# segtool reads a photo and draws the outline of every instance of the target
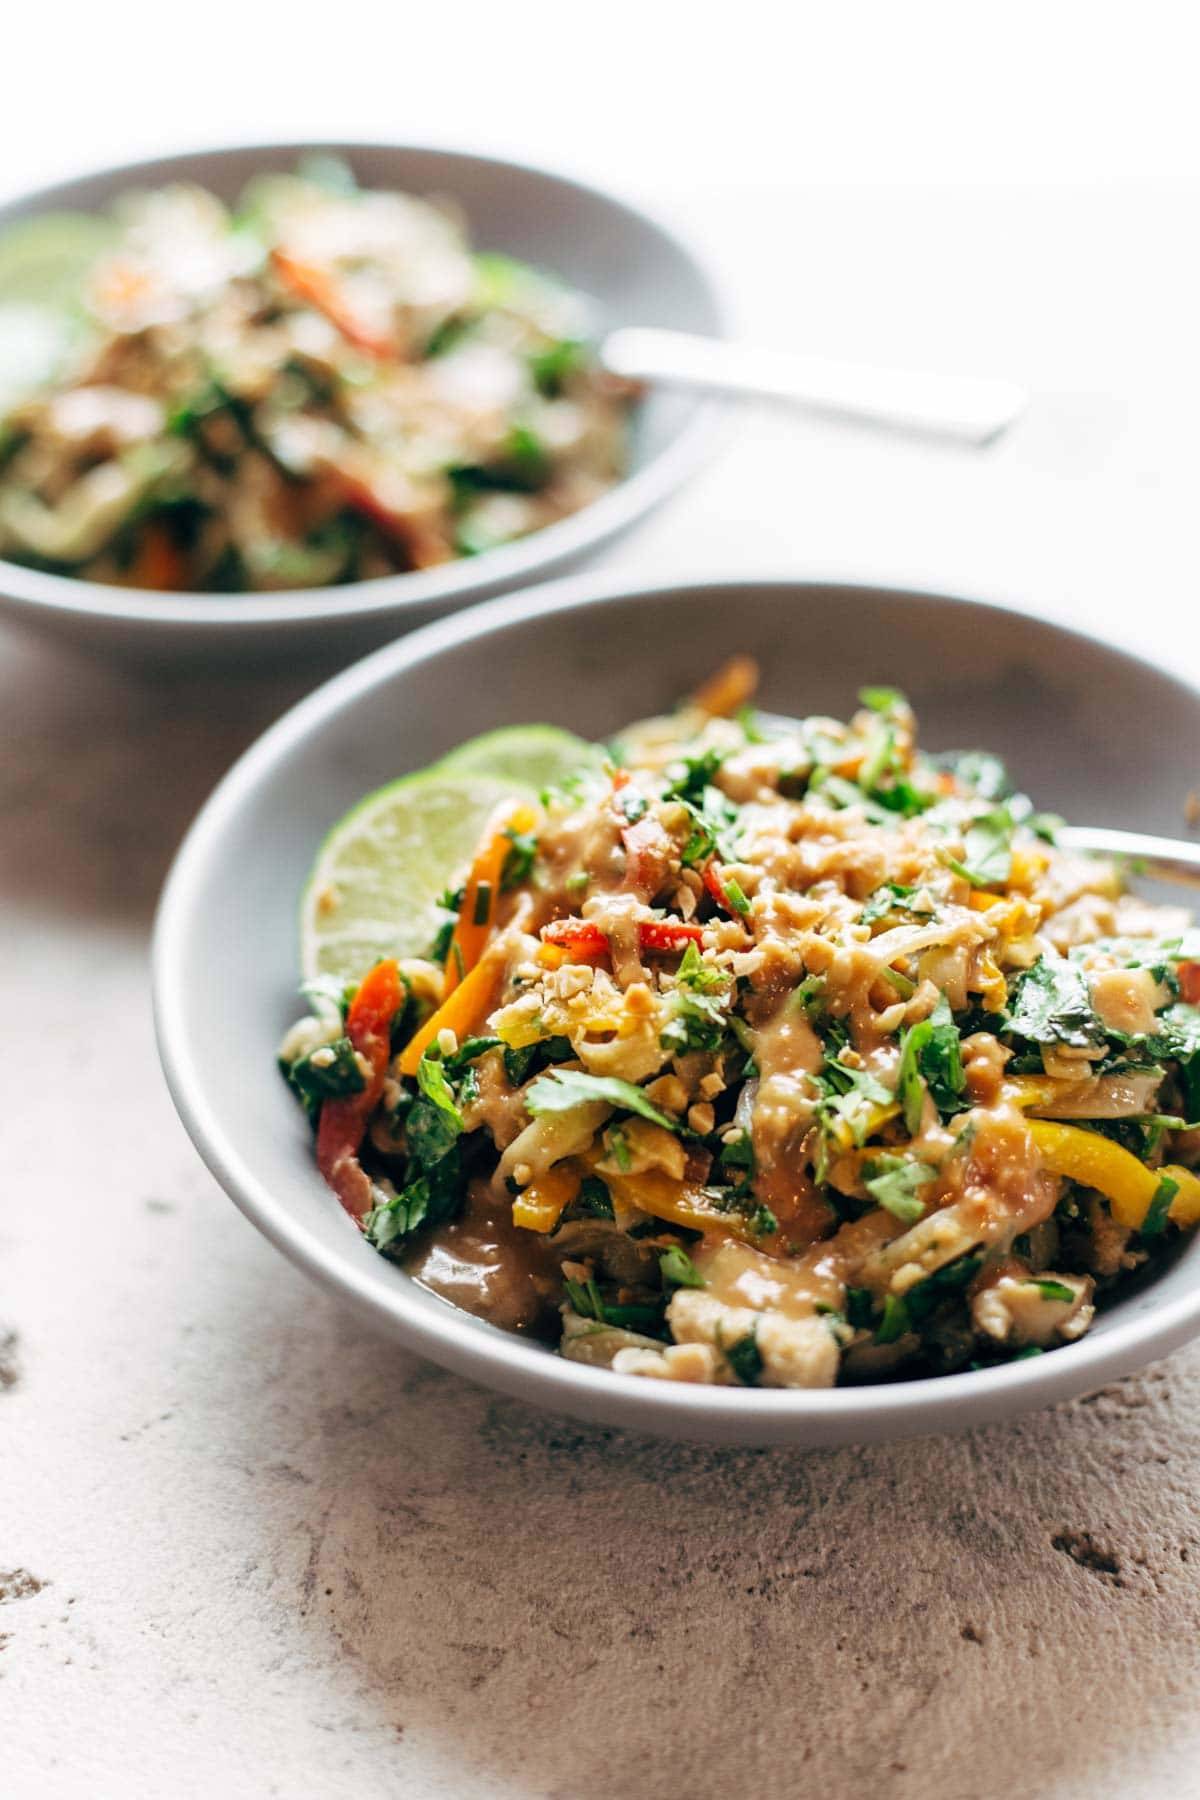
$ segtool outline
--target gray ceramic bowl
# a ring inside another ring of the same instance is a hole
[[[586,509],[519,542],[444,567],[338,587],[255,595],[155,594],[42,573],[0,559],[0,612],[81,643],[149,657],[244,656],[306,650],[352,655],[431,618],[576,564],[656,506],[695,469],[719,436],[720,409],[715,403],[663,392],[650,394],[638,409],[630,474]],[[673,233],[638,209],[592,187],[534,167],[444,149],[343,143],[286,143],[195,152],[109,169],[51,187],[0,207],[0,230],[17,219],[55,210],[100,211],[121,193],[177,180],[195,181],[232,201],[255,172],[291,169],[306,151],[326,151],[349,161],[363,185],[451,196],[463,207],[478,247],[505,251],[554,272],[594,301],[600,330],[623,324],[665,325],[721,336],[727,332],[726,313],[713,277]]]
[[[548,719],[600,737],[631,719],[667,708],[735,648],[756,654],[765,673],[763,705],[780,711],[845,713],[864,683],[899,684],[914,700],[930,748],[984,746],[999,751],[1042,804],[1087,822],[1165,831],[1176,829],[1200,759],[1200,693],[1179,679],[1089,637],[995,606],[898,590],[791,582],[699,583],[634,592],[576,579],[446,620],[376,654],[314,693],[273,727],[235,766],[204,809],[183,846],[160,907],[154,969],[159,1040],[168,1081],[182,1117],[207,1164],[240,1207],[290,1258],[376,1323],[444,1365],[527,1399],[594,1420],[721,1442],[818,1444],[919,1434],[986,1422],[1097,1387],[1200,1332],[1200,1242],[1193,1241],[1155,1282],[1111,1308],[1083,1340],[1040,1358],[929,1380],[807,1393],[684,1387],[584,1368],[451,1309],[366,1246],[316,1174],[309,1134],[275,1070],[275,1045],[297,1010],[295,955],[297,894],[325,829],[364,792],[447,751],[457,739],[506,723]]]

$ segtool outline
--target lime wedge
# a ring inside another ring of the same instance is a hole
[[[110,221],[90,214],[50,213],[19,221],[0,234],[0,298],[3,302],[69,307],[80,302],[82,280],[89,266],[115,239],[116,229]]]
[[[425,955],[445,915],[437,902],[444,891],[462,877],[490,814],[508,797],[518,802],[536,797],[534,784],[441,765],[397,780],[367,796],[335,825],[322,846],[301,900],[301,965],[304,980],[327,975],[341,982],[356,981],[381,957]]]
[[[536,791],[559,784],[567,776],[581,768],[598,769],[604,760],[603,749],[555,726],[534,724],[500,728],[467,741],[447,755],[440,767],[456,774],[475,771],[497,780],[516,779]]]

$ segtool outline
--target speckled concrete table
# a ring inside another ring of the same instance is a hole
[[[239,748],[313,679],[312,673],[139,676],[0,635],[0,939],[4,1183],[0,1203],[0,1792],[13,1800],[223,1796],[607,1797],[885,1795],[891,1800],[1200,1795],[1200,1349],[1063,1409],[956,1439],[829,1453],[715,1452],[578,1429],[472,1387],[369,1335],[259,1240],[205,1175],[172,1114],[154,1059],[145,969],[152,906],[170,854],[196,805]],[[914,279],[896,297],[881,355],[1027,372],[1042,398],[1022,433],[982,462],[755,417],[697,489],[617,554],[619,566],[657,575],[677,566],[845,567],[1008,591],[1146,639],[1200,669],[1190,535],[1198,376],[1187,360],[1197,297],[1162,196],[804,196],[804,258],[840,272],[804,299],[814,338],[844,351],[871,312],[865,288],[880,245],[909,245]],[[734,260],[751,232],[738,196],[707,197],[706,225]],[[1152,344],[1125,329],[1140,301],[1131,275],[1154,252],[1161,282]],[[781,335],[787,308],[773,285],[746,292],[749,322]]]

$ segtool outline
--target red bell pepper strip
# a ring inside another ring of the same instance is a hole
[[[552,922],[543,928],[541,935],[545,942],[566,949],[574,956],[581,959],[607,954],[610,942],[601,927],[592,921],[569,918]],[[643,920],[638,927],[638,944],[640,950],[648,952],[669,952],[683,949],[690,942],[700,943],[703,927],[677,920]]]
[[[1200,963],[1192,961],[1179,963],[1178,970],[1181,997],[1188,1004],[1200,1004]]]
[[[319,1118],[316,1153],[319,1170],[347,1212],[360,1223],[372,1205],[371,1184],[357,1157],[371,1115],[380,1100],[390,1055],[390,1033],[392,1021],[405,1000],[405,989],[394,958],[379,962],[364,978],[347,1013],[345,1032],[356,1052],[370,1066],[365,1088],[356,1094],[324,1101]]]
[[[396,345],[390,340],[372,331],[356,318],[346,302],[335,279],[324,270],[294,257],[276,247],[271,252],[271,262],[280,279],[301,299],[328,318],[346,340],[366,353],[382,360],[396,357]]]
[[[731,916],[736,916],[736,910],[731,903],[725,889],[722,868],[716,858],[710,858],[702,870],[702,877],[706,889],[718,907]]]

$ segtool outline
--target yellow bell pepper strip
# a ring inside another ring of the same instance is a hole
[[[529,831],[537,824],[537,813],[526,805],[513,810],[507,805],[502,815],[490,821],[478,848],[465,885],[464,895],[445,965],[443,995],[447,998],[478,962],[493,928],[506,858],[512,846],[512,834]]]
[[[1108,1199],[1113,1218],[1126,1229],[1139,1230],[1162,1180],[1167,1177],[1179,1187],[1167,1215],[1180,1226],[1200,1220],[1200,1179],[1193,1172],[1174,1164],[1151,1170],[1115,1141],[1072,1125],[1046,1120],[1031,1120],[1028,1127],[1045,1169],[1100,1191]]]
[[[476,1034],[494,1003],[503,973],[505,958],[489,951],[473,968],[411,1039],[402,1053],[399,1065],[401,1074],[414,1078],[424,1051],[444,1029],[452,1030],[460,1040]]]
[[[360,985],[345,1019],[345,1032],[357,1054],[370,1068],[365,1085],[361,1092],[323,1102],[318,1123],[316,1155],[321,1174],[350,1215],[360,1222],[372,1205],[371,1185],[357,1158],[370,1116],[380,1099],[390,1055],[390,1024],[407,996],[395,958],[375,965]]]
[[[665,1221],[702,1232],[717,1232],[753,1243],[760,1243],[760,1237],[751,1228],[749,1220],[739,1213],[719,1211],[699,1187],[680,1181],[660,1170],[647,1170],[635,1175],[624,1175],[608,1172],[606,1164],[605,1181],[614,1199]]]
[[[577,1196],[583,1177],[581,1169],[569,1159],[538,1176],[513,1200],[512,1215],[514,1226],[543,1233],[553,1230],[565,1209]]]

